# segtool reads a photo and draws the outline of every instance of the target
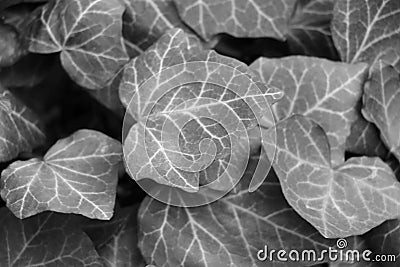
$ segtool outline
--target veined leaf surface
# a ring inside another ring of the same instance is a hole
[[[263,82],[284,90],[284,95],[283,99],[274,105],[273,109],[278,121],[283,120],[295,114],[300,114],[308,117],[319,123],[328,135],[332,155],[331,158],[333,165],[338,165],[344,162],[344,152],[346,139],[350,132],[352,123],[356,120],[357,111],[355,107],[361,97],[364,80],[367,78],[367,64],[362,64],[352,65],[344,63],[335,62],[323,59],[308,57],[295,56],[279,59],[273,59],[261,58],[251,65],[251,68],[257,71],[261,75]]]
[[[212,51],[203,51],[183,31],[174,29],[165,34],[157,43],[140,56],[132,60],[126,67],[120,90],[122,103],[129,103],[127,110],[138,123],[132,127],[124,144],[124,155],[131,176],[136,180],[150,178],[160,183],[180,188],[187,191],[197,191],[199,184],[207,184],[215,182],[212,188],[223,190],[233,187],[244,171],[250,151],[250,146],[243,137],[247,135],[247,131],[257,126],[261,117],[269,112],[269,104],[281,98],[281,92],[274,88],[265,86],[247,66],[235,60],[221,56]]]
[[[39,119],[24,105],[19,101],[6,89],[0,85],[0,162],[5,162],[13,159],[17,157],[20,152],[30,152],[34,148],[42,144],[45,140],[45,136],[39,125]]]
[[[400,74],[391,66],[387,65],[381,61],[377,62],[371,70],[371,76],[369,82],[365,88],[365,92],[363,100],[364,103],[363,114],[366,119],[376,125],[380,131],[382,140],[387,146],[390,151],[400,160]]]
[[[400,29],[398,25],[400,24],[400,1],[396,0],[338,0],[335,5],[334,16],[332,24],[332,31],[333,39],[343,61],[351,63],[362,62],[366,62],[371,65],[381,59],[396,67],[400,72]]]
[[[270,37],[278,39],[285,40],[288,29],[288,20],[294,9],[295,1],[289,0],[198,0],[185,0],[187,1],[174,0],[180,15],[184,22],[188,25],[207,41],[217,34],[222,33],[227,33],[236,37]]]
[[[48,212],[39,215],[25,220],[21,220],[17,218],[6,208],[0,208],[0,237],[2,241],[0,245],[0,265],[13,267],[28,266],[42,266],[46,267],[57,266],[79,266],[102,267],[102,262],[91,242],[89,238],[77,225],[74,217]]]
[[[25,218],[47,210],[68,213],[77,213],[88,217],[106,220],[112,218],[116,191],[118,166],[122,159],[120,143],[98,132],[90,130],[80,130],[69,137],[58,141],[46,154],[43,159],[34,158],[28,161],[19,161],[15,162],[2,172],[1,183],[1,196],[7,203],[7,207],[19,218]]]
[[[123,42],[122,33],[122,15],[124,11],[124,7],[119,0],[54,0],[46,4],[43,8],[33,30],[29,50],[32,52],[45,54],[61,52],[61,61],[63,66],[72,79],[82,86],[89,89],[99,89],[105,87],[111,78],[112,78],[128,59]]]
[[[371,158],[365,157],[351,158],[341,165],[333,167],[330,160],[330,151],[327,137],[321,127],[310,119],[300,115],[295,115],[277,125],[276,134],[277,138],[276,157],[273,166],[277,173],[285,196],[289,203],[298,213],[315,227],[324,236],[328,238],[341,238],[365,233],[388,219],[393,219],[400,216],[400,185],[391,169],[379,158]],[[265,145],[267,153],[271,150],[271,146],[266,141]]]

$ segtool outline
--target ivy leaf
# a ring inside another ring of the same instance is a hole
[[[263,1],[231,0],[185,0],[187,1],[174,0],[183,21],[197,32],[196,33],[207,41],[211,40],[216,35],[222,33],[227,33],[236,37],[268,37],[285,40],[288,29],[287,21],[292,13],[296,1],[288,0],[283,0],[273,1],[269,0]]]
[[[251,65],[251,68],[257,71],[261,75],[263,82],[284,90],[284,98],[273,106],[274,111],[278,120],[283,120],[294,114],[300,114],[308,117],[319,123],[328,135],[332,155],[331,158],[333,165],[340,165],[344,160],[344,153],[346,138],[350,134],[351,124],[357,119],[355,106],[361,97],[363,84],[367,74],[367,64],[362,64],[352,65],[344,63],[333,62],[324,59],[296,56],[279,59],[273,59],[261,58]]]
[[[173,0],[123,0],[126,5],[126,11],[123,18],[124,27],[123,28],[123,34],[128,52],[131,58],[139,55],[152,45],[168,30],[175,28],[180,28],[188,32],[192,32],[182,21],[179,16],[178,11]]]
[[[360,155],[368,156],[372,157],[376,156],[380,157],[384,159],[388,156],[389,152],[384,144],[381,140],[379,135],[379,131],[374,124],[370,123],[364,119],[360,113],[359,118],[355,121],[351,127],[351,132],[349,136],[346,141],[346,151]]]
[[[45,54],[61,52],[61,62],[63,66],[72,79],[82,86],[89,89],[99,89],[105,87],[109,81],[117,72],[128,59],[123,42],[122,33],[122,15],[125,10],[119,0],[55,0],[48,3],[43,7],[40,17],[34,25],[29,50],[32,52]]]
[[[31,111],[12,95],[9,91],[4,88],[0,85],[0,162],[5,162],[15,158],[22,152],[31,152],[32,149],[42,144],[45,140],[45,136],[39,125],[39,119]]]
[[[332,33],[334,42],[340,54],[342,61],[351,63],[360,62],[366,62],[372,65],[376,62],[381,59],[386,61],[400,71],[400,29],[398,26],[400,22],[399,16],[400,12],[400,2],[397,0],[338,0],[335,5],[334,16],[332,24]]]
[[[138,247],[138,233],[137,216],[138,206],[134,206],[115,210],[117,211],[111,221],[107,222],[107,226],[102,222],[96,223],[85,229],[93,241],[97,244],[96,249],[101,257],[103,258],[106,266],[115,267],[124,266],[128,263],[132,266],[139,267],[146,266]]]
[[[99,267],[103,266],[101,260],[87,235],[76,227],[76,223],[73,217],[47,212],[25,220],[20,220],[14,216],[7,208],[0,208],[0,237],[2,241],[0,245],[0,265],[13,267],[24,266],[84,266]]]
[[[127,109],[137,122],[130,130],[124,145],[124,155],[130,175],[136,180],[150,178],[161,184],[177,187],[189,192],[198,191],[199,184],[207,184],[214,182],[213,189],[222,190],[231,189],[244,170],[247,162],[250,148],[241,142],[247,131],[258,126],[258,119],[269,110],[268,104],[281,96],[281,92],[263,85],[246,65],[233,59],[221,56],[213,51],[201,51],[196,45],[192,46],[191,38],[181,30],[174,29],[165,34],[157,43],[140,56],[134,59],[125,69],[120,91],[124,103],[128,103],[127,99],[133,99]]]
[[[254,158],[249,162],[248,168],[238,187],[238,193],[229,195],[209,205],[193,208],[184,208],[167,205],[148,197],[143,201],[139,210],[139,246],[147,262],[158,266],[221,266],[221,262],[226,266],[282,266],[277,262],[264,262],[257,259],[257,252],[267,245],[269,251],[273,249],[277,251],[281,249],[302,251],[308,249],[313,249],[318,254],[321,250],[335,247],[335,240],[325,239],[309,224],[304,220],[289,206],[282,193],[281,188],[275,174],[271,171],[257,191],[249,193],[248,186],[256,167],[258,159]],[[303,262],[285,262],[283,266],[294,265],[292,266],[308,265]]]
[[[362,234],[377,226],[388,219],[393,219],[400,216],[400,184],[396,179],[392,170],[379,158],[371,158],[365,157],[351,158],[341,165],[332,168],[330,161],[330,151],[327,137],[321,127],[311,120],[301,115],[296,115],[276,125],[277,142],[276,147],[276,156],[273,166],[278,175],[285,196],[291,206],[304,218],[309,222],[324,236],[328,238],[340,238]],[[270,142],[266,142],[266,150],[270,158],[271,145],[276,146]]]
[[[395,262],[382,262],[380,266],[389,267],[394,267],[398,266],[398,262],[400,259],[400,220],[392,220],[385,222],[379,226],[373,229],[365,235],[363,236],[365,239],[369,247],[373,250],[375,254],[393,255],[397,258]]]
[[[21,42],[20,37],[18,33],[12,26],[4,24],[0,22],[0,68],[8,67],[16,63],[22,56],[26,54],[26,50]]]
[[[19,218],[26,218],[41,212],[48,210],[66,213],[76,213],[92,218],[107,220],[112,217],[115,199],[117,180],[118,165],[121,161],[121,146],[119,142],[110,138],[99,132],[88,130],[81,130],[68,137],[58,141],[46,154],[43,159],[34,158],[28,161],[19,161],[15,162],[2,172],[1,185],[1,196],[7,203],[7,207]]]
[[[337,52],[332,40],[330,26],[333,15],[334,1],[332,0],[300,0],[296,2],[295,10],[292,17],[290,20],[288,35],[288,43],[292,53],[297,54],[334,59],[338,58]]]
[[[369,82],[365,88],[365,91],[363,99],[364,104],[363,113],[364,117],[369,121],[374,123],[380,131],[382,140],[396,157],[400,160],[400,74],[391,66],[380,61],[371,68],[371,76]]]

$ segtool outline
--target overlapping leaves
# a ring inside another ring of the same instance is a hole
[[[365,89],[363,114],[368,121],[372,122],[379,128],[383,142],[386,144],[390,151],[394,153],[399,160],[400,158],[400,74],[392,67],[380,61],[371,68],[371,78]]]
[[[122,15],[124,11],[124,6],[117,0],[102,0],[98,1],[94,0],[56,0],[50,2],[44,6],[36,23],[31,38],[32,38],[29,49],[31,52],[44,54],[61,52],[61,61],[68,74],[81,86],[91,89],[99,89],[104,87],[124,63],[128,60],[122,36]]]
[[[339,63],[317,58],[305,57],[289,57],[280,59],[272,59],[262,58],[253,63],[251,68],[257,71],[261,76],[263,81],[284,91],[284,98],[274,105],[274,111],[278,120],[283,120],[294,114],[301,114],[311,118],[322,126],[328,136],[332,154],[331,158],[333,165],[341,164],[344,160],[344,151],[347,136],[350,134],[351,125],[356,118],[357,111],[355,106],[361,97],[363,85],[367,75],[367,68],[366,64],[362,64],[352,65],[344,63]]]
[[[220,56],[212,51],[201,51],[200,47],[184,31],[174,29],[170,31],[142,55],[136,58],[126,67],[121,85],[121,98],[124,103],[129,103],[128,111],[138,123],[132,127],[124,144],[124,153],[130,175],[136,179],[151,178],[159,183],[178,187],[188,191],[197,191],[200,183],[210,183],[216,181],[215,188],[224,190],[233,186],[240,177],[245,168],[250,148],[242,148],[240,141],[247,131],[257,126],[259,118],[269,110],[268,103],[280,98],[281,94],[277,89],[265,87],[244,64],[232,59]],[[203,151],[200,146],[205,139],[212,140],[214,147],[208,143]]]
[[[360,62],[367,62],[373,64],[382,58],[400,71],[400,29],[398,26],[400,23],[400,2],[397,0],[338,0],[335,5],[334,16],[332,24],[332,33],[335,44],[343,61],[351,63]]]
[[[7,206],[18,218],[25,218],[47,210],[68,213],[78,213],[91,218],[104,219],[110,219],[113,213],[116,191],[118,166],[122,159],[120,143],[98,132],[89,130],[80,130],[69,137],[58,141],[47,153],[43,159],[34,158],[28,161],[19,161],[15,162],[2,172],[1,183],[1,196],[7,202]]]
[[[22,152],[30,152],[34,148],[44,142],[45,136],[39,125],[39,120],[29,109],[18,100],[7,90],[0,85],[0,162],[5,162],[14,159]]]
[[[18,220],[7,208],[0,208],[0,237],[3,242],[0,243],[0,265],[13,267],[24,266],[81,266],[102,267],[103,265],[101,260],[94,248],[90,239],[83,231],[78,228],[74,217],[56,214],[47,212],[25,220]]]
[[[269,251],[273,249],[299,250],[312,249],[317,252],[335,246],[335,240],[325,239],[309,224],[300,217],[288,204],[283,195],[278,181],[273,172],[269,174],[260,188],[253,193],[248,193],[248,186],[257,164],[258,159],[254,158],[250,162],[247,170],[239,185],[238,193],[230,195],[209,205],[196,208],[180,208],[163,204],[149,197],[142,202],[139,212],[139,223],[140,229],[139,238],[141,251],[147,262],[159,266],[267,266],[282,266],[277,262],[264,262],[257,259],[257,252],[267,244]],[[305,262],[285,262],[285,266],[289,265],[298,266]],[[349,238],[349,243],[353,242]]]
[[[277,144],[276,157],[273,166],[278,175],[285,196],[289,203],[298,213],[315,227],[324,236],[328,238],[343,237],[362,234],[377,226],[388,219],[393,219],[400,216],[400,185],[391,169],[379,158],[362,157],[358,158],[351,158],[341,165],[332,168],[330,157],[330,151],[327,137],[321,127],[311,120],[301,115],[296,115],[276,125]],[[266,150],[271,151],[275,143],[266,145]]]

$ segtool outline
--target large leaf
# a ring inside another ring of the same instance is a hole
[[[391,66],[387,65],[381,61],[380,61],[371,68],[371,76],[369,82],[365,88],[365,93],[363,99],[364,104],[363,113],[364,117],[369,121],[374,123],[380,131],[382,140],[387,146],[389,150],[395,154],[398,159],[400,159],[400,74]]]
[[[50,2],[44,6],[39,18],[32,33],[32,38],[29,49],[31,52],[44,54],[61,52],[61,61],[68,74],[81,86],[91,89],[99,89],[105,87],[108,82],[128,59],[123,42],[122,33],[122,15],[125,10],[119,0],[56,0]]]
[[[272,165],[277,173],[282,186],[283,192],[290,205],[304,218],[308,221],[324,236],[328,238],[344,237],[362,234],[377,226],[386,220],[400,217],[400,185],[391,169],[379,158],[360,157],[347,160],[344,164],[334,167],[330,164],[330,151],[327,137],[321,127],[306,117],[300,115],[296,115],[276,125],[277,144],[266,142],[266,152],[271,150],[270,144],[276,148],[276,158]]]
[[[141,267],[146,265],[138,247],[138,233],[137,216],[138,206],[116,209],[116,213],[112,219],[112,220],[106,223],[104,222],[92,223],[89,227],[85,227],[85,230],[96,245],[96,249],[101,257],[103,258],[106,266],[114,267],[125,266],[129,263],[129,266]]]
[[[242,138],[247,135],[247,131],[257,126],[262,115],[269,112],[269,102],[281,96],[281,92],[263,85],[246,65],[233,59],[221,56],[213,51],[200,51],[196,46],[192,47],[190,37],[180,30],[171,30],[142,55],[136,58],[126,67],[121,88],[121,95],[124,102],[131,98],[128,111],[138,123],[132,127],[124,144],[124,154],[130,174],[135,180],[150,178],[161,184],[169,185],[189,191],[197,191],[200,184],[213,183],[212,188],[222,190],[231,189],[244,171],[250,151],[249,141]]]
[[[288,35],[288,42],[290,49],[294,54],[298,54],[335,59],[338,57],[337,52],[332,40],[330,27],[333,14],[334,0],[300,0],[296,2],[294,14],[290,20]]]
[[[288,204],[283,196],[278,180],[272,171],[257,191],[249,194],[248,185],[256,167],[258,159],[254,158],[250,162],[247,170],[239,186],[239,193],[230,195],[209,205],[195,208],[180,208],[164,204],[148,197],[142,203],[139,212],[139,224],[140,228],[139,237],[141,250],[147,262],[159,267],[174,266],[239,266],[243,267],[252,266],[300,266],[305,262],[279,262],[264,262],[257,259],[257,252],[268,246],[268,251],[281,249],[302,251],[308,249],[313,249],[318,253],[323,249],[335,246],[335,240],[325,239],[309,224],[300,217]]]
[[[6,162],[18,156],[22,152],[29,152],[37,146],[42,144],[45,140],[45,136],[39,125],[39,120],[30,110],[14,97],[9,91],[4,88],[0,85],[0,162]]]
[[[392,255],[396,258],[394,262],[391,258],[391,261],[383,262],[382,261],[380,266],[389,267],[397,267],[400,259],[400,220],[390,220],[375,228],[368,232],[364,237],[368,245],[373,251],[376,254]]]
[[[367,62],[372,65],[380,59],[383,59],[400,70],[400,29],[398,26],[400,22],[400,1],[396,0],[338,0],[335,6],[333,23],[332,24],[332,33],[335,44],[343,61],[352,63],[359,62]]]
[[[180,15],[183,20],[187,24],[206,40],[210,40],[215,35],[221,33],[227,33],[236,37],[270,37],[285,40],[288,29],[287,21],[292,13],[295,3],[293,0],[256,0],[252,1],[244,0],[185,0],[187,1],[174,0]]]
[[[0,244],[0,265],[12,267],[29,266],[82,266],[99,267],[103,266],[101,260],[87,235],[76,226],[76,222],[73,217],[47,212],[25,220],[20,220],[14,216],[7,208],[0,208],[0,238],[2,241]]]
[[[76,213],[84,215],[90,218],[107,219],[112,218],[116,191],[118,166],[121,161],[121,146],[119,142],[108,137],[101,133],[90,130],[80,130],[69,137],[58,141],[46,154],[43,159],[34,158],[28,161],[19,161],[15,162],[2,172],[1,183],[1,196],[7,202],[7,206],[18,218],[25,218],[47,210],[68,213]]]
[[[124,25],[123,30],[123,34],[129,55],[132,57],[139,55],[156,42],[166,31],[176,27],[183,29],[188,32],[192,31],[182,22],[179,16],[178,11],[173,0],[123,0],[126,5],[126,11],[123,18]]]
[[[356,103],[360,100],[364,81],[367,75],[367,68],[366,64],[349,65],[351,64],[334,62],[323,59],[296,56],[279,59],[272,59],[262,58],[253,63],[251,68],[259,72],[264,82],[281,89],[284,91],[284,98],[274,105],[274,111],[278,120],[283,120],[294,114],[301,114],[311,118],[322,126],[328,136],[332,154],[331,158],[333,165],[340,165],[344,160],[344,152],[346,139],[350,132],[352,123],[357,117]]]

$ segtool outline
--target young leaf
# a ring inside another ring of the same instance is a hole
[[[267,246],[269,250],[290,249],[297,250],[314,249],[317,253],[324,249],[335,246],[335,240],[325,239],[309,224],[300,217],[288,204],[283,195],[278,180],[272,171],[257,191],[249,194],[248,185],[258,162],[252,158],[239,187],[239,193],[230,195],[206,206],[191,208],[183,208],[167,205],[148,197],[142,202],[139,212],[139,246],[147,262],[158,266],[237,266],[245,267],[250,266],[281,266],[276,262],[264,262],[257,259],[257,252]],[[297,262],[293,266],[307,265],[303,262]]]
[[[126,67],[120,93],[124,103],[131,101],[127,109],[138,123],[131,128],[124,144],[124,153],[127,166],[131,176],[136,180],[151,178],[159,183],[177,187],[189,191],[198,191],[199,182],[204,184],[214,182],[213,189],[224,190],[233,186],[245,168],[249,152],[241,141],[248,131],[257,126],[259,118],[270,109],[267,101],[274,101],[274,97],[280,97],[282,93],[274,88],[268,88],[262,84],[246,65],[238,61],[219,55],[212,51],[202,51],[191,42],[190,37],[180,30],[173,30],[168,32],[153,46],[140,56],[136,58]]]
[[[89,238],[83,231],[76,227],[76,222],[73,217],[49,212],[24,220],[19,220],[6,208],[0,208],[0,238],[3,242],[0,243],[0,265],[13,267],[24,266],[42,266],[46,267],[55,266],[80,266],[103,267],[102,263]]]
[[[387,254],[395,255],[397,261],[393,262],[383,262],[381,266],[388,267],[397,267],[400,259],[400,220],[390,220],[373,229],[365,235],[363,236],[367,243],[369,247],[373,250],[375,254]]]
[[[289,203],[298,213],[315,227],[324,236],[328,238],[340,238],[362,234],[377,226],[386,220],[400,217],[400,184],[396,179],[392,170],[379,158],[360,157],[347,160],[344,164],[334,167],[330,163],[330,151],[327,137],[321,127],[311,120],[301,115],[296,115],[280,123],[276,127],[277,144],[265,143],[267,152],[271,151],[271,145],[276,147],[276,156],[273,166],[278,175],[285,196]]]
[[[152,45],[168,30],[175,28],[179,28],[183,29],[187,32],[192,32],[182,21],[179,16],[177,9],[173,0],[123,0],[126,5],[126,11],[123,18],[124,27],[123,28],[123,34],[128,52],[129,56],[132,58],[139,55]]]
[[[272,107],[278,120],[283,120],[294,114],[301,114],[310,118],[320,124],[328,135],[332,155],[331,158],[333,165],[338,165],[344,162],[344,152],[346,139],[350,132],[351,126],[356,117],[357,110],[355,108],[356,103],[360,100],[362,92],[362,87],[367,74],[367,64],[362,64],[352,65],[344,63],[334,62],[323,59],[307,57],[294,56],[280,59],[273,59],[261,58],[251,65],[251,68],[257,71],[261,75],[263,82],[284,90],[284,98]]]
[[[39,18],[35,24],[32,34],[29,50],[32,52],[45,54],[61,52],[61,61],[63,66],[72,79],[82,86],[91,89],[99,89],[105,87],[108,82],[128,59],[123,42],[122,33],[122,15],[125,10],[119,0],[54,0],[46,4],[43,8]]]
[[[39,125],[39,120],[30,110],[19,101],[7,90],[0,85],[0,162],[5,162],[17,157],[22,152],[31,152],[32,149],[42,144],[45,140],[45,136]]]
[[[133,207],[129,207],[116,210],[116,213],[111,221],[104,225],[104,222],[100,222],[90,227],[90,230],[86,228],[86,231],[91,239],[97,243],[96,249],[101,257],[103,258],[106,266],[114,267],[125,266],[129,263],[129,266],[141,267],[146,265],[138,247],[138,233],[137,216],[138,206]]]
[[[28,161],[19,161],[15,162],[2,172],[1,183],[1,196],[7,203],[7,207],[19,218],[26,218],[41,212],[48,210],[66,213],[76,213],[92,218],[107,220],[112,217],[115,199],[118,167],[121,161],[121,146],[119,142],[110,138],[99,132],[88,130],[80,130],[69,137],[58,141],[46,154],[43,159],[34,158]]]
[[[365,92],[363,97],[364,107],[362,111],[365,118],[376,125],[380,131],[382,140],[393,154],[400,160],[400,74],[391,66],[379,61],[371,69],[371,76],[369,82],[365,88]]]
[[[178,0],[174,0],[180,15],[184,22],[197,32],[196,33],[208,41],[217,34],[222,33],[227,33],[236,37],[270,37],[282,40],[285,40],[288,29],[287,21],[292,13],[296,1],[286,0],[270,1],[272,0],[260,1],[234,0],[199,0],[201,1],[190,0],[182,1]]]
[[[342,61],[351,63],[360,62],[366,62],[372,65],[380,59],[384,60],[396,67],[400,72],[400,29],[398,26],[400,22],[400,1],[396,0],[338,0],[335,5],[334,16],[332,24],[332,33],[334,42],[340,54]]]
[[[320,57],[331,59],[337,59],[338,57],[337,52],[332,40],[330,27],[333,14],[334,0],[298,0],[296,4],[294,12],[289,24],[288,41],[289,46],[292,53],[297,54]]]
[[[351,128],[351,132],[346,141],[346,151],[360,155],[368,156],[372,157],[377,156],[385,159],[389,153],[389,152],[384,144],[381,140],[379,135],[379,131],[373,123],[366,121],[360,113],[358,119],[352,124]]]

